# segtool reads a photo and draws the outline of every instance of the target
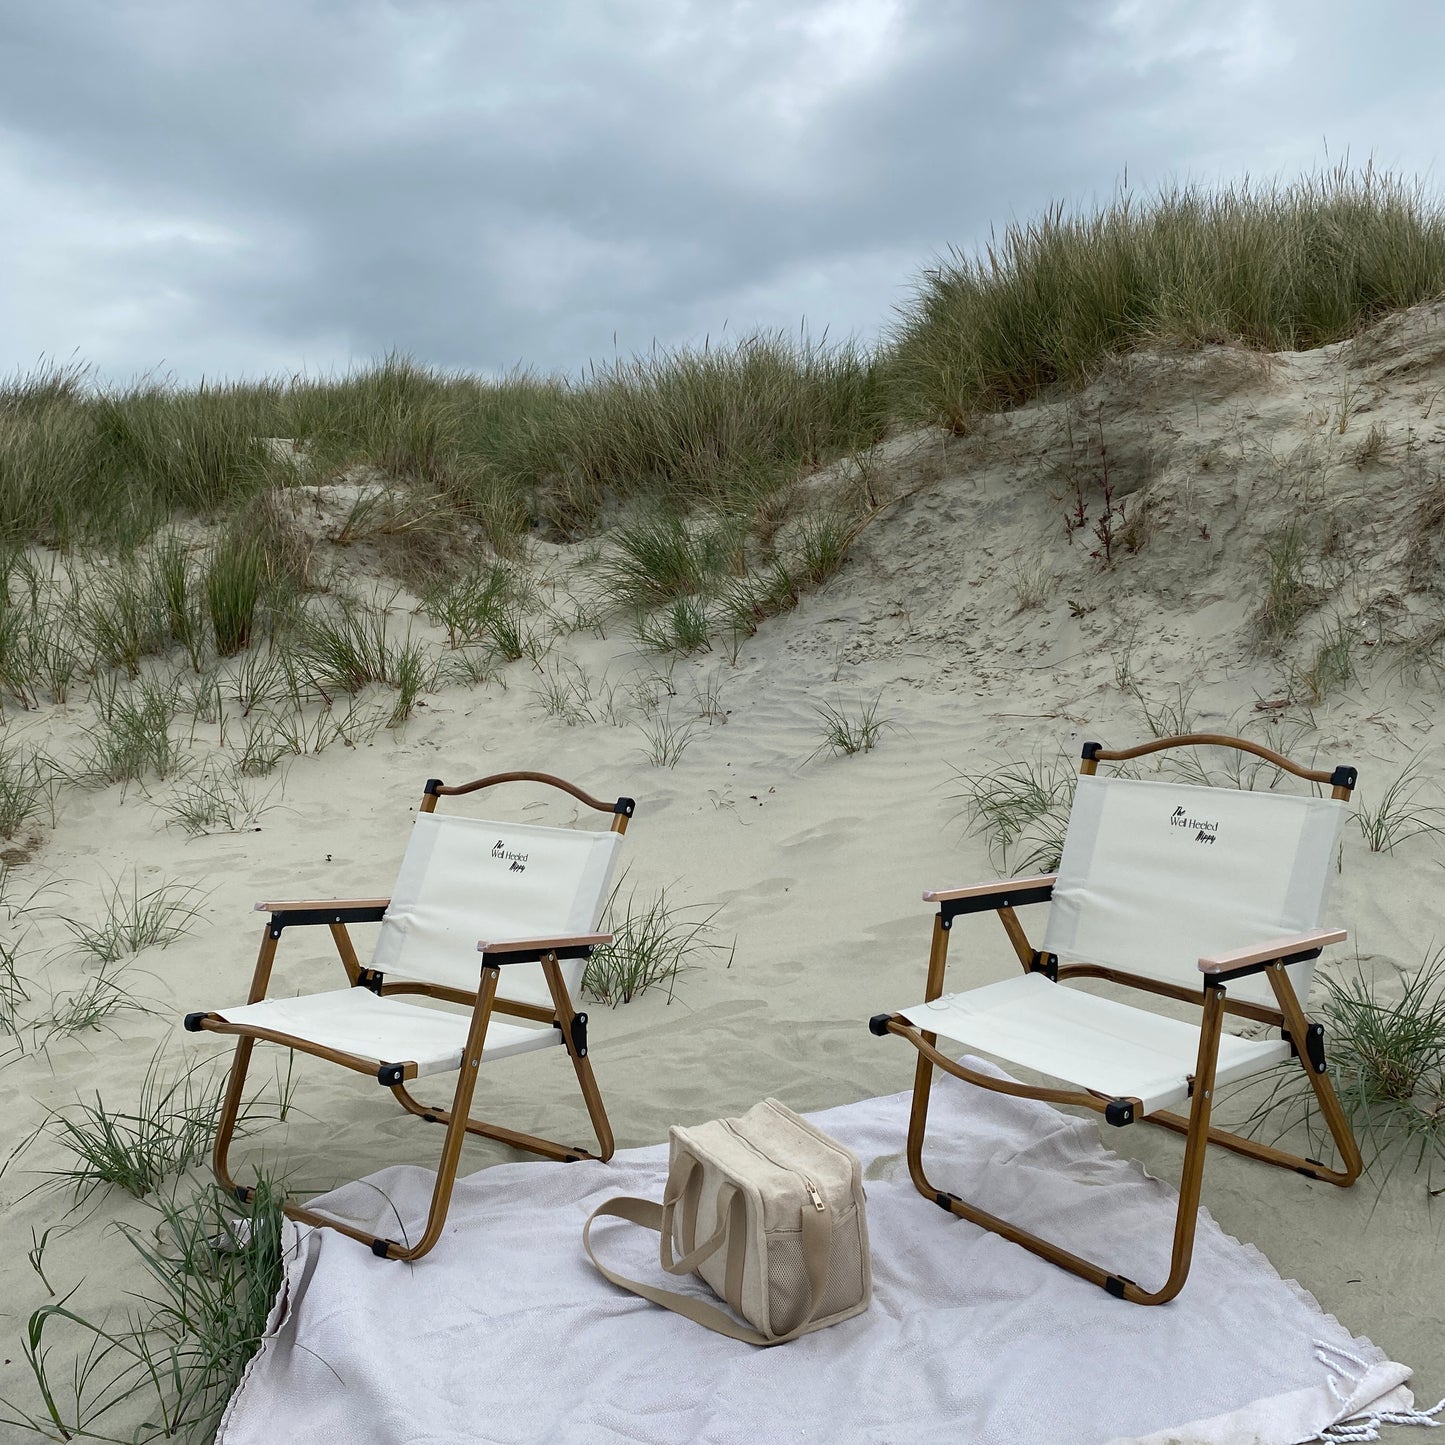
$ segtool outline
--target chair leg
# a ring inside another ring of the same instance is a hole
[[[599,1146],[598,1154],[471,1118],[470,1112],[487,1027],[495,1000],[501,970],[495,966],[485,968],[451,1108],[429,1106],[416,1099],[402,1084],[390,1087],[407,1112],[444,1125],[446,1132],[426,1227],[414,1246],[383,1238],[304,1206],[283,1202],[284,1213],[294,1221],[336,1230],[368,1245],[381,1258],[417,1260],[433,1247],[444,1225],[464,1140],[468,1132],[562,1162],[588,1158],[609,1159],[614,1151],[614,1138],[587,1053],[577,1048],[572,1026],[574,1013],[555,958],[542,964],[552,984],[564,1042],[575,1071]],[[233,1138],[255,1039],[244,1035],[239,1038],[214,1142],[213,1169],[222,1188],[244,1202],[254,1190],[236,1184],[229,1170],[228,1151]],[[252,1001],[263,994],[277,940],[269,933],[262,943]],[[337,941],[345,963],[347,950]]]
[[[249,1199],[251,1191],[237,1186],[229,1171],[228,1154],[241,1106],[245,1082],[255,1040],[242,1035],[238,1039],[213,1145],[213,1171],[223,1190],[244,1201]],[[272,924],[263,931],[248,997],[248,1003],[257,1003],[266,996],[281,931]]]
[[[473,1014],[437,1172],[427,1224],[421,1237],[414,1246],[406,1247],[390,1241],[384,1253],[376,1241],[372,1250],[383,1257],[411,1260],[426,1254],[435,1244],[443,1229],[455,1180],[481,1060],[487,1026],[490,1019],[500,976],[500,968],[492,964],[483,968],[477,1007]]]
[[[480,1065],[484,1039],[496,993],[500,970],[494,966],[483,970],[481,984],[460,1067],[452,1108],[445,1112],[447,1127],[425,1228],[419,1239],[412,1245],[385,1238],[305,1206],[283,1203],[284,1214],[294,1221],[333,1229],[368,1245],[378,1257],[414,1261],[427,1253],[435,1244],[444,1227],[463,1144],[468,1128],[470,1107]],[[227,1153],[233,1134],[254,1040],[243,1036],[238,1040],[236,1056],[218,1124],[213,1161],[216,1175],[223,1187],[243,1201],[249,1199],[253,1190],[235,1185],[228,1168]]]
[[[245,1082],[254,1045],[254,1039],[243,1036],[238,1039],[213,1143],[213,1171],[223,1191],[243,1200],[249,1198],[250,1190],[238,1187],[230,1172],[228,1155],[239,1113]]]
[[[285,1206],[289,1218],[313,1225],[332,1228],[370,1246],[374,1254],[381,1258],[412,1261],[423,1256],[435,1245],[445,1225],[479,1068],[485,1035],[497,989],[500,969],[495,966],[483,968],[477,1005],[473,1013],[437,1171],[428,1216],[422,1235],[413,1245],[378,1236],[303,1206]]]
[[[556,960],[543,960],[542,967],[551,988],[561,1037],[575,1072],[598,1144],[598,1152],[525,1133],[472,1117],[465,1121],[466,1132],[505,1144],[513,1148],[562,1162],[575,1162],[586,1159],[609,1160],[615,1151],[615,1142],[603,1101],[587,1053],[578,1051],[573,1030],[574,1011]],[[444,1107],[429,1105],[413,1096],[404,1085],[394,1085],[392,1091],[404,1108],[427,1121],[450,1125],[454,1112]]]
[[[542,967],[552,995],[563,1040],[574,1069],[599,1146],[598,1158],[603,1161],[610,1160],[616,1144],[586,1048],[579,1049],[574,1025],[575,1013],[558,961],[554,955],[543,960]]]
[[[1219,1039],[1223,1020],[1222,993],[1211,988],[1206,995],[1190,1119],[1176,1215],[1170,1272],[1163,1286],[1150,1292],[1128,1277],[1113,1272],[931,1184],[925,1172],[922,1155],[933,1072],[932,1062],[921,1054],[917,1063],[907,1145],[907,1157],[911,1176],[920,1193],[958,1217],[964,1218],[1099,1286],[1117,1298],[1144,1305],[1163,1304],[1176,1297],[1186,1280],[1191,1262],[1202,1183]],[[934,1038],[922,1035],[935,1048]]]
[[[1325,1069],[1317,1070],[1309,1064],[1303,1049],[1309,1026],[1286,968],[1281,961],[1270,968],[1267,974],[1290,1033],[1300,1049],[1301,1062],[1345,1168],[1340,1177],[1333,1171],[1326,1171],[1322,1177],[1343,1185],[1353,1184],[1363,1170],[1363,1162],[1349,1122]]]

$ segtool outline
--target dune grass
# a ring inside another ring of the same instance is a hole
[[[151,1228],[121,1227],[149,1283],[125,1308],[87,1317],[74,1302],[79,1286],[31,1313],[18,1349],[33,1377],[39,1410],[0,1396],[0,1426],[25,1432],[25,1438],[129,1442],[152,1440],[210,1441],[246,1365],[259,1346],[283,1277],[286,1240],[280,1195],[263,1182],[243,1205],[213,1186],[158,1199]]]
[[[160,885],[143,889],[138,872],[133,870],[128,884],[117,878],[102,893],[102,918],[95,923],[67,917],[63,919],[82,951],[103,964],[115,963],[152,946],[166,947],[190,930],[200,912],[194,901],[199,891],[194,885]]]
[[[1367,973],[1362,965],[1339,977],[1317,977],[1310,1013],[1325,1025],[1325,1042],[1332,1082],[1362,1150],[1366,1169],[1382,1187],[1398,1166],[1424,1173],[1426,1188],[1438,1194],[1432,1183],[1445,1163],[1445,948],[1433,947],[1418,966],[1389,981]],[[1297,1127],[1306,1131],[1312,1151],[1324,1146],[1328,1136],[1309,1085],[1293,1061],[1276,1070],[1273,1082],[1242,1125],[1246,1131],[1276,1141]]]
[[[1020,405],[1053,383],[1081,384],[1106,357],[1143,345],[1234,343],[1265,350],[1302,350],[1342,340],[1387,311],[1429,300],[1445,291],[1445,210],[1421,186],[1369,167],[1353,171],[1344,165],[1285,184],[1246,181],[1213,189],[1177,184],[1145,198],[1121,191],[1107,207],[1074,212],[1059,203],[1034,220],[1011,224],[976,256],[954,253],[922,276],[894,331],[893,378],[898,405],[959,432],[969,432],[978,413]]]
[[[20,972],[20,938],[12,941],[0,940],[0,1035],[18,1037],[21,1006],[30,999],[30,981]]]
[[[614,886],[604,910],[602,930],[614,934],[613,942],[596,949],[588,962],[583,981],[584,992],[597,1001],[615,1008],[652,989],[664,989],[670,1003],[679,974],[720,953],[726,945],[712,936],[717,909],[672,903],[665,888],[650,897],[641,897],[634,885],[625,900],[621,897],[625,877]],[[733,950],[729,947],[726,967],[731,965]]]
[[[129,549],[175,514],[218,516],[300,480],[323,481],[358,467],[471,517],[499,552],[536,520],[574,536],[590,530],[604,501],[650,491],[681,507],[725,500],[741,505],[756,501],[806,468],[867,446],[881,436],[888,422],[878,358],[864,349],[766,333],[702,349],[663,351],[594,368],[578,380],[517,375],[496,383],[445,373],[396,355],[342,377],[181,388],[162,382],[99,389],[83,369],[39,369],[0,383],[0,540]]]
[[[1055,871],[1059,865],[1078,774],[1074,761],[1062,754],[1008,763],[983,773],[954,768],[955,780],[962,785],[970,826],[985,837],[991,857],[999,867],[1023,874]]]
[[[880,716],[881,692],[871,699],[858,698],[851,709],[841,701],[824,701],[813,706],[813,710],[819,721],[822,740],[808,757],[807,761],[825,751],[835,756],[852,755],[860,752],[867,753],[877,746],[882,733],[898,725],[890,718]]]
[[[0,734],[0,840],[12,840],[31,823],[53,815],[56,778],[54,763],[42,749],[30,744],[8,744]]]

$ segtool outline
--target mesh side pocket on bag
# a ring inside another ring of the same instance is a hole
[[[770,1233],[767,1237],[767,1262],[769,1286],[769,1323],[772,1334],[784,1334],[802,1322],[808,1303],[808,1285],[803,1256],[801,1231]],[[834,1221],[825,1290],[821,1302],[813,1308],[813,1319],[823,1319],[859,1306],[864,1294],[863,1247],[858,1211],[855,1206]]]

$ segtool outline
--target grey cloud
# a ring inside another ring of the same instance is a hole
[[[1413,169],[1430,165],[1415,118],[1440,98],[1432,68],[1445,18],[1407,6],[1330,6],[1020,4],[789,0],[772,3],[340,3],[35,3],[0,22],[0,216],[11,211],[16,256],[49,256],[22,302],[0,296],[1,370],[76,347],[121,377],[168,359],[182,377],[254,368],[341,365],[400,347],[436,364],[500,372],[519,361],[566,370],[623,351],[764,325],[869,332],[886,322],[914,272],[950,243],[972,248],[989,227],[1063,197],[1108,194],[1126,165],[1136,186],[1191,173],[1204,179],[1307,165],[1321,157],[1320,136]],[[58,286],[62,266],[84,282]]]

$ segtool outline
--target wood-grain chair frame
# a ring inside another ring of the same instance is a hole
[[[444,1226],[465,1136],[470,1133],[555,1160],[610,1159],[616,1144],[589,1057],[585,1013],[577,1012],[559,965],[562,960],[589,957],[593,948],[611,941],[610,933],[479,943],[479,986],[475,992],[419,981],[387,979],[360,964],[348,925],[382,922],[390,899],[259,901],[254,909],[268,914],[246,1003],[265,999],[279,942],[287,927],[327,926],[349,983],[383,995],[416,994],[469,1006],[473,1012],[450,1107],[424,1104],[405,1087],[418,1073],[413,1061],[368,1059],[272,1030],[230,1023],[214,1013],[192,1013],[184,1019],[187,1030],[237,1035],[237,1044],[217,1125],[211,1163],[220,1186],[245,1203],[254,1191],[233,1179],[229,1158],[254,1045],[261,1040],[278,1043],[378,1079],[410,1114],[446,1128],[426,1225],[414,1244],[381,1237],[287,1200],[284,1213],[299,1222],[332,1228],[368,1245],[379,1258],[414,1260],[432,1249]],[[557,1027],[574,1070],[597,1142],[597,1152],[510,1129],[470,1115],[489,1022],[495,1012]],[[433,813],[439,797],[461,796],[505,783],[532,782],[560,789],[594,810],[612,814],[611,831],[623,835],[636,808],[631,797],[607,803],[550,774],[515,770],[448,787],[438,779],[429,779],[418,810]],[[538,961],[551,998],[551,1008],[497,996],[503,966]]]
[[[937,1049],[938,1035],[918,1028],[902,1015],[880,1014],[869,1021],[872,1033],[906,1038],[918,1051],[907,1140],[908,1171],[920,1193],[948,1211],[994,1232],[1130,1302],[1149,1306],[1173,1300],[1185,1283],[1191,1263],[1207,1144],[1214,1143],[1252,1158],[1345,1188],[1353,1184],[1363,1170],[1361,1154],[1327,1072],[1323,1025],[1306,1018],[1286,966],[1317,957],[1324,946],[1344,939],[1342,930],[1321,930],[1200,961],[1204,992],[1099,964],[1063,964],[1033,949],[1014,910],[1050,899],[1056,875],[1046,874],[924,893],[924,901],[937,903],[928,966],[926,1003],[942,997],[952,924],[959,915],[995,912],[1025,973],[1043,970],[1053,979],[1098,978],[1202,1006],[1201,1031],[1187,1117],[1163,1110],[1145,1114],[1140,1099],[1106,1097],[1086,1090],[1033,1085],[992,1077],[958,1063]],[[1169,1274],[1155,1291],[938,1188],[927,1176],[923,1155],[934,1068],[993,1092],[1092,1109],[1119,1127],[1144,1119],[1186,1136]],[[1210,1119],[1220,1038],[1226,1013],[1280,1028],[1300,1061],[1344,1167],[1339,1170],[1211,1125]],[[1331,788],[1331,797],[1347,802],[1357,781],[1354,768],[1340,767],[1328,772],[1301,767],[1273,750],[1250,741],[1217,734],[1188,734],[1161,738],[1130,749],[1108,750],[1093,742],[1085,744],[1079,772],[1094,775],[1099,761],[1121,762],[1177,746],[1223,746],[1254,754],[1298,777]],[[1274,1007],[1228,997],[1229,982],[1261,972],[1268,979],[1277,1002]]]

